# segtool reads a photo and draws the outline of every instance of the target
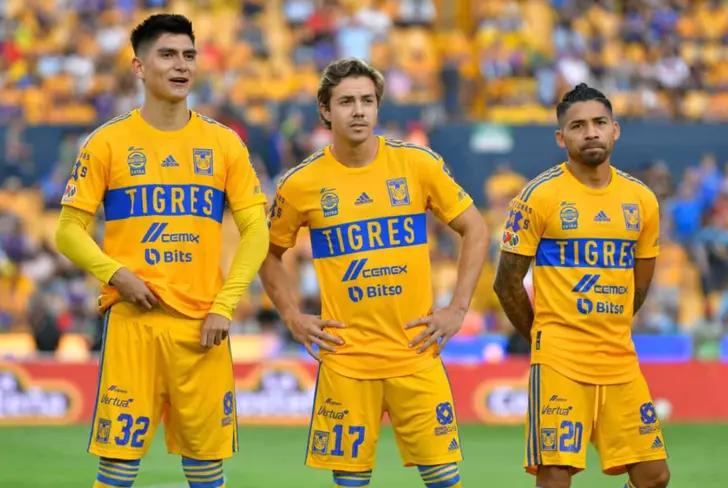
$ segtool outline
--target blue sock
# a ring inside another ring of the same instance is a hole
[[[334,482],[336,487],[365,487],[369,485],[372,474],[372,470],[357,472],[340,471],[336,470],[333,473]]]
[[[140,465],[140,460],[124,460],[101,457],[99,460],[99,467],[95,486],[107,486],[127,488],[132,486],[139,471]]]
[[[458,465],[455,463],[447,463],[449,464],[431,465],[417,465],[421,477],[425,484],[429,488],[445,488],[459,486],[460,481],[460,477]]]
[[[224,486],[224,477],[222,460],[208,461],[197,460],[185,457],[182,457],[182,464],[184,472],[190,488],[215,488]]]

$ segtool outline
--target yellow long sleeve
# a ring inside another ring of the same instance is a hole
[[[104,253],[88,232],[88,228],[95,216],[87,212],[73,207],[64,206],[60,214],[58,228],[55,235],[55,240],[58,250],[72,261],[78,267],[90,273],[104,283],[108,283],[111,278],[123,265],[113,259]]]
[[[209,312],[221,315],[230,319],[241,297],[248,287],[258,271],[268,251],[269,241],[269,235],[265,211],[263,205],[254,205],[254,206],[239,210],[233,213],[234,220],[240,232],[241,236],[229,273],[222,287],[218,293]]]

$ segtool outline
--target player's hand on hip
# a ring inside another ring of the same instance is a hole
[[[118,290],[123,299],[140,307],[147,310],[150,310],[159,303],[157,298],[144,281],[137,276],[137,275],[127,268],[122,267],[114,273],[108,283]]]
[[[333,320],[323,320],[317,316],[300,313],[290,318],[284,319],[284,321],[296,341],[304,345],[307,352],[316,360],[320,362],[320,357],[313,349],[312,345],[317,344],[319,348],[331,352],[335,352],[335,345],[343,345],[344,341],[339,337],[325,331],[326,328],[344,328],[345,325]]]
[[[444,308],[435,310],[427,316],[409,322],[405,325],[405,329],[411,329],[417,327],[426,327],[409,342],[409,347],[413,348],[420,345],[417,352],[421,353],[428,349],[433,344],[439,343],[439,350],[443,349],[448,341],[460,330],[466,313],[460,309],[452,307],[446,307]]]
[[[209,313],[204,320],[201,329],[200,344],[204,347],[212,347],[220,344],[227,338],[231,323],[230,319],[214,313]]]

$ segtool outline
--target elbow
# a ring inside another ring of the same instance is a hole
[[[63,225],[59,225],[55,232],[54,237],[54,243],[57,250],[61,253],[65,255],[66,253],[66,248],[67,238],[66,231]]]
[[[494,292],[499,299],[505,294],[505,283],[502,282],[504,281],[497,276],[496,277],[495,281],[494,279],[493,287],[492,287]]]

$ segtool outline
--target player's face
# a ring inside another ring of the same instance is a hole
[[[146,92],[159,99],[171,102],[178,102],[186,99],[191,89],[196,72],[196,51],[190,37],[184,34],[177,34],[165,33],[143,51],[138,58],[135,58],[133,63],[136,76],[143,81]]]
[[[355,144],[366,141],[372,134],[377,122],[378,108],[374,82],[367,76],[349,77],[344,79],[336,86],[332,90],[329,109],[321,107],[324,115],[331,123],[333,134]]]
[[[598,166],[608,160],[613,150],[615,142],[620,137],[620,128],[618,123],[614,120],[606,107],[598,101],[590,100],[588,101],[574,103],[563,116],[563,125],[556,133],[556,138],[559,146],[567,149],[569,156],[572,161],[590,166]]]

